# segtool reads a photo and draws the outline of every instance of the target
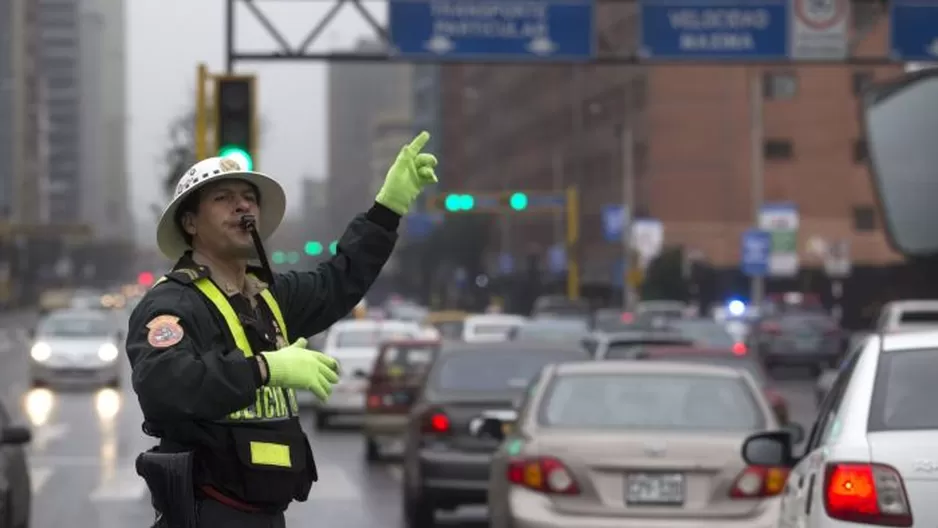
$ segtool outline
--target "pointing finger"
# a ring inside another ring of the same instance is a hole
[[[426,167],[422,167],[417,170],[419,176],[421,180],[428,182],[437,182],[438,180],[432,168]]]
[[[418,154],[426,144],[430,138],[430,134],[426,131],[422,131],[407,147],[409,151],[413,154]]]

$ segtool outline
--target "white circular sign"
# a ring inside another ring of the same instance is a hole
[[[795,0],[797,15],[801,22],[813,29],[820,30],[829,29],[842,20],[846,13],[846,0]]]

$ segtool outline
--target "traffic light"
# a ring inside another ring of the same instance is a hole
[[[273,264],[285,264],[285,255],[283,251],[274,251],[271,256],[271,260]]]
[[[472,210],[475,204],[474,196],[467,194],[450,194],[446,196],[444,204],[447,211],[468,211]]]
[[[215,101],[216,105],[215,134],[219,157],[231,157],[247,170],[254,170],[257,141],[255,76],[221,76],[215,78]]]
[[[528,206],[528,198],[527,194],[520,192],[516,192],[511,195],[509,199],[509,204],[512,209],[518,211],[525,210]]]
[[[336,242],[335,240],[331,242],[329,246],[329,250],[331,255],[336,255],[337,251],[337,240]]]
[[[323,254],[323,246],[320,242],[316,241],[308,241],[305,245],[304,250],[305,254],[311,256],[317,256]]]

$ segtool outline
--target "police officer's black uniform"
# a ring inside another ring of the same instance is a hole
[[[156,509],[164,514],[156,525],[173,528],[170,517],[186,517],[179,496],[167,497],[191,486],[200,520],[197,526],[235,528],[284,526],[283,512],[292,500],[305,501],[317,476],[312,451],[296,417],[298,409],[293,391],[263,386],[259,364],[250,354],[276,350],[298,338],[316,335],[347,314],[363,297],[389,257],[394,246],[400,216],[377,203],[367,213],[354,219],[338,243],[338,254],[315,271],[276,274],[268,290],[249,299],[212,281],[208,269],[195,263],[188,252],[176,264],[173,271],[147,293],[130,316],[127,350],[133,370],[132,381],[145,417],[144,432],[161,439],[155,454],[177,453],[186,458],[172,470],[186,474],[191,464],[192,483],[181,487],[173,477],[162,475],[148,478]],[[170,479],[169,492],[154,483]],[[153,472],[142,466],[138,458],[138,473]]]

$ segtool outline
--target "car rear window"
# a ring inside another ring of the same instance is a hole
[[[542,426],[560,428],[609,429],[643,429],[696,432],[701,431],[752,431],[766,427],[766,418],[749,387],[739,378],[683,374],[603,374],[599,375],[562,375],[553,380],[540,406],[538,420]]]
[[[441,337],[448,339],[458,339],[462,337],[464,326],[464,321],[446,321],[442,322],[437,322],[432,324],[440,333]]]
[[[938,311],[914,310],[916,311],[902,311],[899,315],[899,323],[938,323]]]
[[[919,349],[917,350],[891,351],[882,353],[879,360],[872,398],[868,427],[870,431],[938,429],[938,383],[938,349]]]
[[[683,339],[675,338],[674,340],[658,339],[649,339],[647,340],[637,339],[630,341],[615,342],[610,344],[604,359],[614,360],[621,359],[635,359],[647,352],[654,350],[655,347],[681,347],[685,346],[689,347],[693,344]]]
[[[692,340],[698,344],[716,348],[730,348],[735,344],[735,340],[723,326],[719,324],[711,322],[688,321],[684,320],[676,320],[669,323],[672,329],[688,339]]]
[[[583,360],[587,359],[584,352],[575,350],[567,351],[526,351],[485,352],[461,351],[442,355],[431,375],[431,386],[440,391],[467,392],[478,392],[523,390],[544,366],[557,362]]]
[[[379,367],[383,372],[392,377],[424,373],[428,370],[436,355],[439,347],[436,345],[423,344],[419,345],[392,345],[387,347],[379,359]]]
[[[711,354],[695,354],[689,351],[688,353],[653,355],[648,357],[647,360],[702,364],[734,368],[746,371],[753,377],[755,382],[761,386],[766,386],[769,382],[769,377],[761,364],[757,361],[750,358],[730,355],[723,356]]]

